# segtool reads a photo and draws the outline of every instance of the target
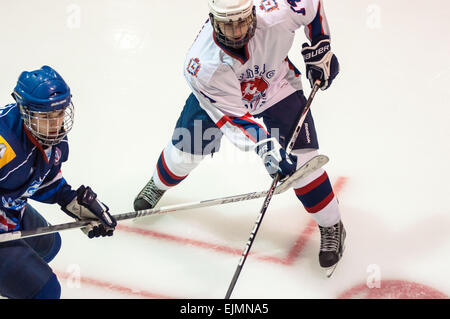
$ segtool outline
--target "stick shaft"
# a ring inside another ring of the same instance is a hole
[[[253,243],[269,204],[271,200],[278,182],[280,178],[279,172],[274,179],[267,194],[262,207],[259,214],[242,255],[229,286],[226,294],[225,299],[229,299],[233,291]],[[286,150],[288,154],[292,151],[299,134],[311,105],[315,95],[319,89],[320,81],[317,81],[314,85],[306,104],[304,109],[298,121],[297,125]]]
[[[246,244],[246,246],[242,254],[238,265],[236,269],[228,289],[226,294],[225,299],[229,299],[236,284],[244,264],[247,258],[249,252],[252,246],[257,233],[261,224],[261,222],[267,210],[269,204],[274,193],[275,188],[281,176],[278,173],[274,179],[273,178],[272,184],[265,199],[261,210],[256,221],[252,231],[249,239]]]
[[[317,81],[314,85],[311,92],[304,109],[298,121],[298,123],[294,132],[286,149],[286,153],[291,153],[294,147],[296,141],[300,132],[304,122],[308,113],[313,100],[319,88],[320,82],[321,81]]]
[[[187,203],[157,208],[114,215],[114,218],[118,221],[120,221],[157,214],[161,214],[197,208],[207,207],[255,199],[260,198],[265,196],[267,192],[264,191],[260,192],[256,192],[207,200],[196,202]],[[78,221],[45,227],[41,227],[31,230],[26,230],[0,234],[0,242],[4,242],[38,236],[49,234],[62,231],[85,227],[93,221],[82,220],[84,221]]]

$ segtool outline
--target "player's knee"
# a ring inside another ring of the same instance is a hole
[[[56,255],[57,255],[61,247],[61,243],[62,243],[60,235],[58,233],[54,233],[53,236],[52,246],[50,247],[49,248],[48,252],[41,258],[45,259],[43,260],[48,263],[53,260]]]
[[[171,143],[169,143],[164,150],[165,161],[168,168],[172,170],[174,173],[182,176],[187,175],[200,164],[200,163],[206,156],[192,154],[181,150]]]
[[[317,149],[309,148],[307,149],[297,149],[292,151],[291,153],[296,156],[297,156],[297,169],[298,169],[302,166],[308,161],[319,154]]]
[[[52,275],[46,283],[36,295],[35,295],[33,299],[59,299],[61,294],[61,287],[59,282],[55,274],[53,273]]]
[[[319,155],[318,150],[314,149],[299,149],[292,151],[293,155],[297,156],[297,170],[301,167],[307,162],[316,156]],[[324,169],[320,168],[312,172],[305,177],[299,179],[293,183],[292,187],[297,190],[306,186],[310,184],[324,174]]]

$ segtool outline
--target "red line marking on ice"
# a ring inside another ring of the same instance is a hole
[[[87,277],[78,277],[73,280],[78,280],[82,283],[99,288],[111,290],[120,293],[134,296],[139,297],[154,299],[176,299],[176,297],[173,297],[155,293],[141,290],[137,289],[133,289],[126,287],[95,279]],[[70,279],[74,277],[74,275],[66,272],[59,272],[55,272],[59,278]]]
[[[169,241],[180,243],[184,245],[190,245],[206,249],[210,249],[221,252],[231,254],[239,254],[242,252],[238,249],[234,249],[227,246],[213,244],[201,241],[191,239],[177,236],[144,229],[140,228],[123,225],[119,225],[115,228],[118,230],[140,235],[159,239],[163,239]]]
[[[212,250],[233,255],[242,255],[242,249],[237,249],[222,245],[213,244],[206,242],[168,234],[165,234],[150,230],[146,230],[141,228],[123,225],[119,225],[115,228],[118,230],[149,237],[175,242],[181,244],[194,246],[200,248]],[[298,257],[317,228],[316,222],[312,219],[311,219],[299,236],[285,258],[281,258],[272,256],[265,256],[252,253],[248,254],[254,258],[263,261],[286,265],[292,265]],[[335,194],[339,194],[347,182],[347,177],[339,177],[333,187]]]
[[[347,290],[339,295],[337,299],[448,299],[449,296],[431,287],[419,283],[402,280],[382,280],[379,287],[369,288],[367,283],[361,284]]]

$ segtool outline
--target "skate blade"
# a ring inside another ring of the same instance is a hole
[[[327,268],[323,268],[323,270],[327,278],[330,278],[333,274],[337,266],[337,264],[336,264],[332,266]]]
[[[342,248],[342,253],[340,257],[340,258],[336,264],[332,266],[327,268],[323,268],[324,271],[327,278],[330,278],[333,274],[337,266],[342,259],[344,250],[345,250],[345,243]]]

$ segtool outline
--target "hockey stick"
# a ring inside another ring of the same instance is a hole
[[[273,180],[269,190],[268,191],[265,199],[259,214],[249,238],[247,242],[238,265],[236,269],[226,294],[225,299],[229,299],[232,293],[247,257],[253,243],[262,220],[267,210],[269,204],[275,192],[276,187],[280,179],[280,174],[278,173]],[[298,121],[298,123],[287,147],[286,151],[289,155],[293,149],[295,143],[302,127],[315,95],[318,91],[321,81],[317,80],[314,85],[311,92],[304,109]]]
[[[197,208],[201,208],[255,199],[263,197],[267,195],[267,190],[260,192],[256,192],[201,201],[150,209],[115,215],[114,216],[117,221],[132,219],[157,214],[162,214]],[[10,241],[49,234],[66,230],[81,228],[91,223],[98,224],[96,221],[91,221],[85,220],[83,221],[78,221],[62,224],[43,227],[31,230],[16,231],[7,233],[0,234],[0,243]],[[290,177],[276,188],[275,194],[280,194],[288,190],[295,181],[308,175],[328,162],[328,157],[319,154],[306,163]]]

